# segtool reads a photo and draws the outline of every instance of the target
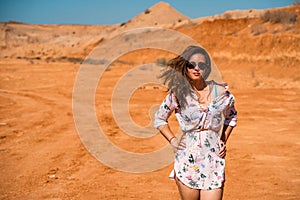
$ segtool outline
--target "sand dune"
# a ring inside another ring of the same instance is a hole
[[[173,26],[184,21],[186,21],[190,19],[184,15],[173,8],[167,3],[163,2],[160,2],[156,4],[135,17],[122,25],[123,28],[129,29],[143,27],[151,26],[168,27]]]
[[[239,122],[228,144],[227,167],[224,200],[239,199],[255,200],[260,199],[298,199],[300,182],[299,160],[300,140],[297,129],[300,95],[299,51],[300,52],[299,6],[271,9],[293,13],[297,15],[296,23],[274,23],[263,21],[261,15],[268,10],[228,11],[222,15],[196,19],[190,19],[177,11],[168,4],[161,2],[148,9],[125,23],[108,26],[97,25],[39,25],[10,22],[0,24],[0,152],[2,161],[0,165],[1,178],[0,199],[180,199],[175,184],[166,178],[172,165],[151,173],[139,174],[124,173],[105,166],[91,155],[80,140],[74,122],[72,108],[72,94],[75,81],[81,63],[94,48],[131,29],[149,26],[168,28],[187,35],[207,49],[221,72],[223,80],[228,83],[237,100],[236,104],[239,114]],[[150,152],[166,145],[164,138],[159,134],[147,139],[134,138],[123,132],[115,121],[111,109],[111,98],[115,86],[124,74],[138,66],[147,63],[154,63],[171,58],[174,54],[157,49],[143,49],[119,56],[105,72],[99,81],[95,94],[95,108],[98,121],[103,128],[108,139],[121,148],[134,152]],[[152,121],[148,113],[152,105],[161,102],[166,93],[165,89],[159,85],[149,84],[137,88],[130,98],[129,107],[131,117],[139,126],[144,126]],[[172,35],[169,39],[176,44],[176,37]],[[176,128],[175,117],[169,121]]]

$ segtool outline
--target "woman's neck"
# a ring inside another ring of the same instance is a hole
[[[193,81],[192,84],[193,88],[199,91],[204,90],[202,89],[206,88],[207,84],[206,84],[205,80],[200,80],[198,81]]]

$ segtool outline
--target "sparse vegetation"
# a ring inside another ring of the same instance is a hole
[[[156,64],[162,66],[166,66],[167,62],[165,58],[159,58],[156,60]]]
[[[263,24],[255,24],[251,26],[251,33],[255,36],[259,35],[266,32],[267,30]]]
[[[82,59],[78,57],[66,57],[61,60],[65,60],[69,62],[76,63],[81,63]],[[63,55],[61,58],[64,57]],[[60,58],[57,59],[60,60]]]
[[[126,35],[125,36],[124,38],[125,40],[127,42],[135,38],[137,36],[133,33],[130,34]]]
[[[277,23],[288,24],[292,24],[296,23],[297,19],[297,14],[281,10],[277,10],[279,11],[268,11],[262,16],[262,20],[265,22]]]
[[[104,64],[108,62],[107,60],[99,60],[88,58],[89,59],[85,59],[84,62],[85,64],[98,65]]]
[[[260,82],[257,80],[255,80],[254,87],[256,87],[260,86]]]
[[[292,26],[288,25],[284,25],[282,28],[283,31],[288,31],[292,29]]]
[[[13,31],[13,28],[9,27],[6,27],[5,32],[9,32]]]
[[[232,17],[230,13],[225,13],[224,16],[225,19],[231,19]]]
[[[82,62],[82,58],[78,57],[69,57],[65,56],[57,57],[58,58],[51,57],[43,58],[39,56],[33,57],[27,57],[17,56],[16,59],[22,59],[30,61],[30,63],[34,64],[34,61],[41,60],[45,60],[47,63],[52,62],[60,61],[61,62],[70,62],[75,64],[76,63],[80,63]]]
[[[295,0],[292,5],[295,6],[300,6],[300,1],[299,0]]]
[[[151,11],[148,9],[147,8],[144,12],[145,14],[149,14]]]

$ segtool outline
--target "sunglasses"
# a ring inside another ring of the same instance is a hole
[[[198,64],[199,69],[202,70],[206,69],[208,66],[207,64],[202,62],[198,62],[197,64],[194,62],[189,62],[187,66],[188,69],[194,69]]]

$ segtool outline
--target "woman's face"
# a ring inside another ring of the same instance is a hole
[[[205,56],[199,53],[192,55],[189,60],[189,66],[187,68],[189,78],[194,81],[201,80],[202,80],[205,73],[205,72],[207,65],[205,64],[206,62]]]

